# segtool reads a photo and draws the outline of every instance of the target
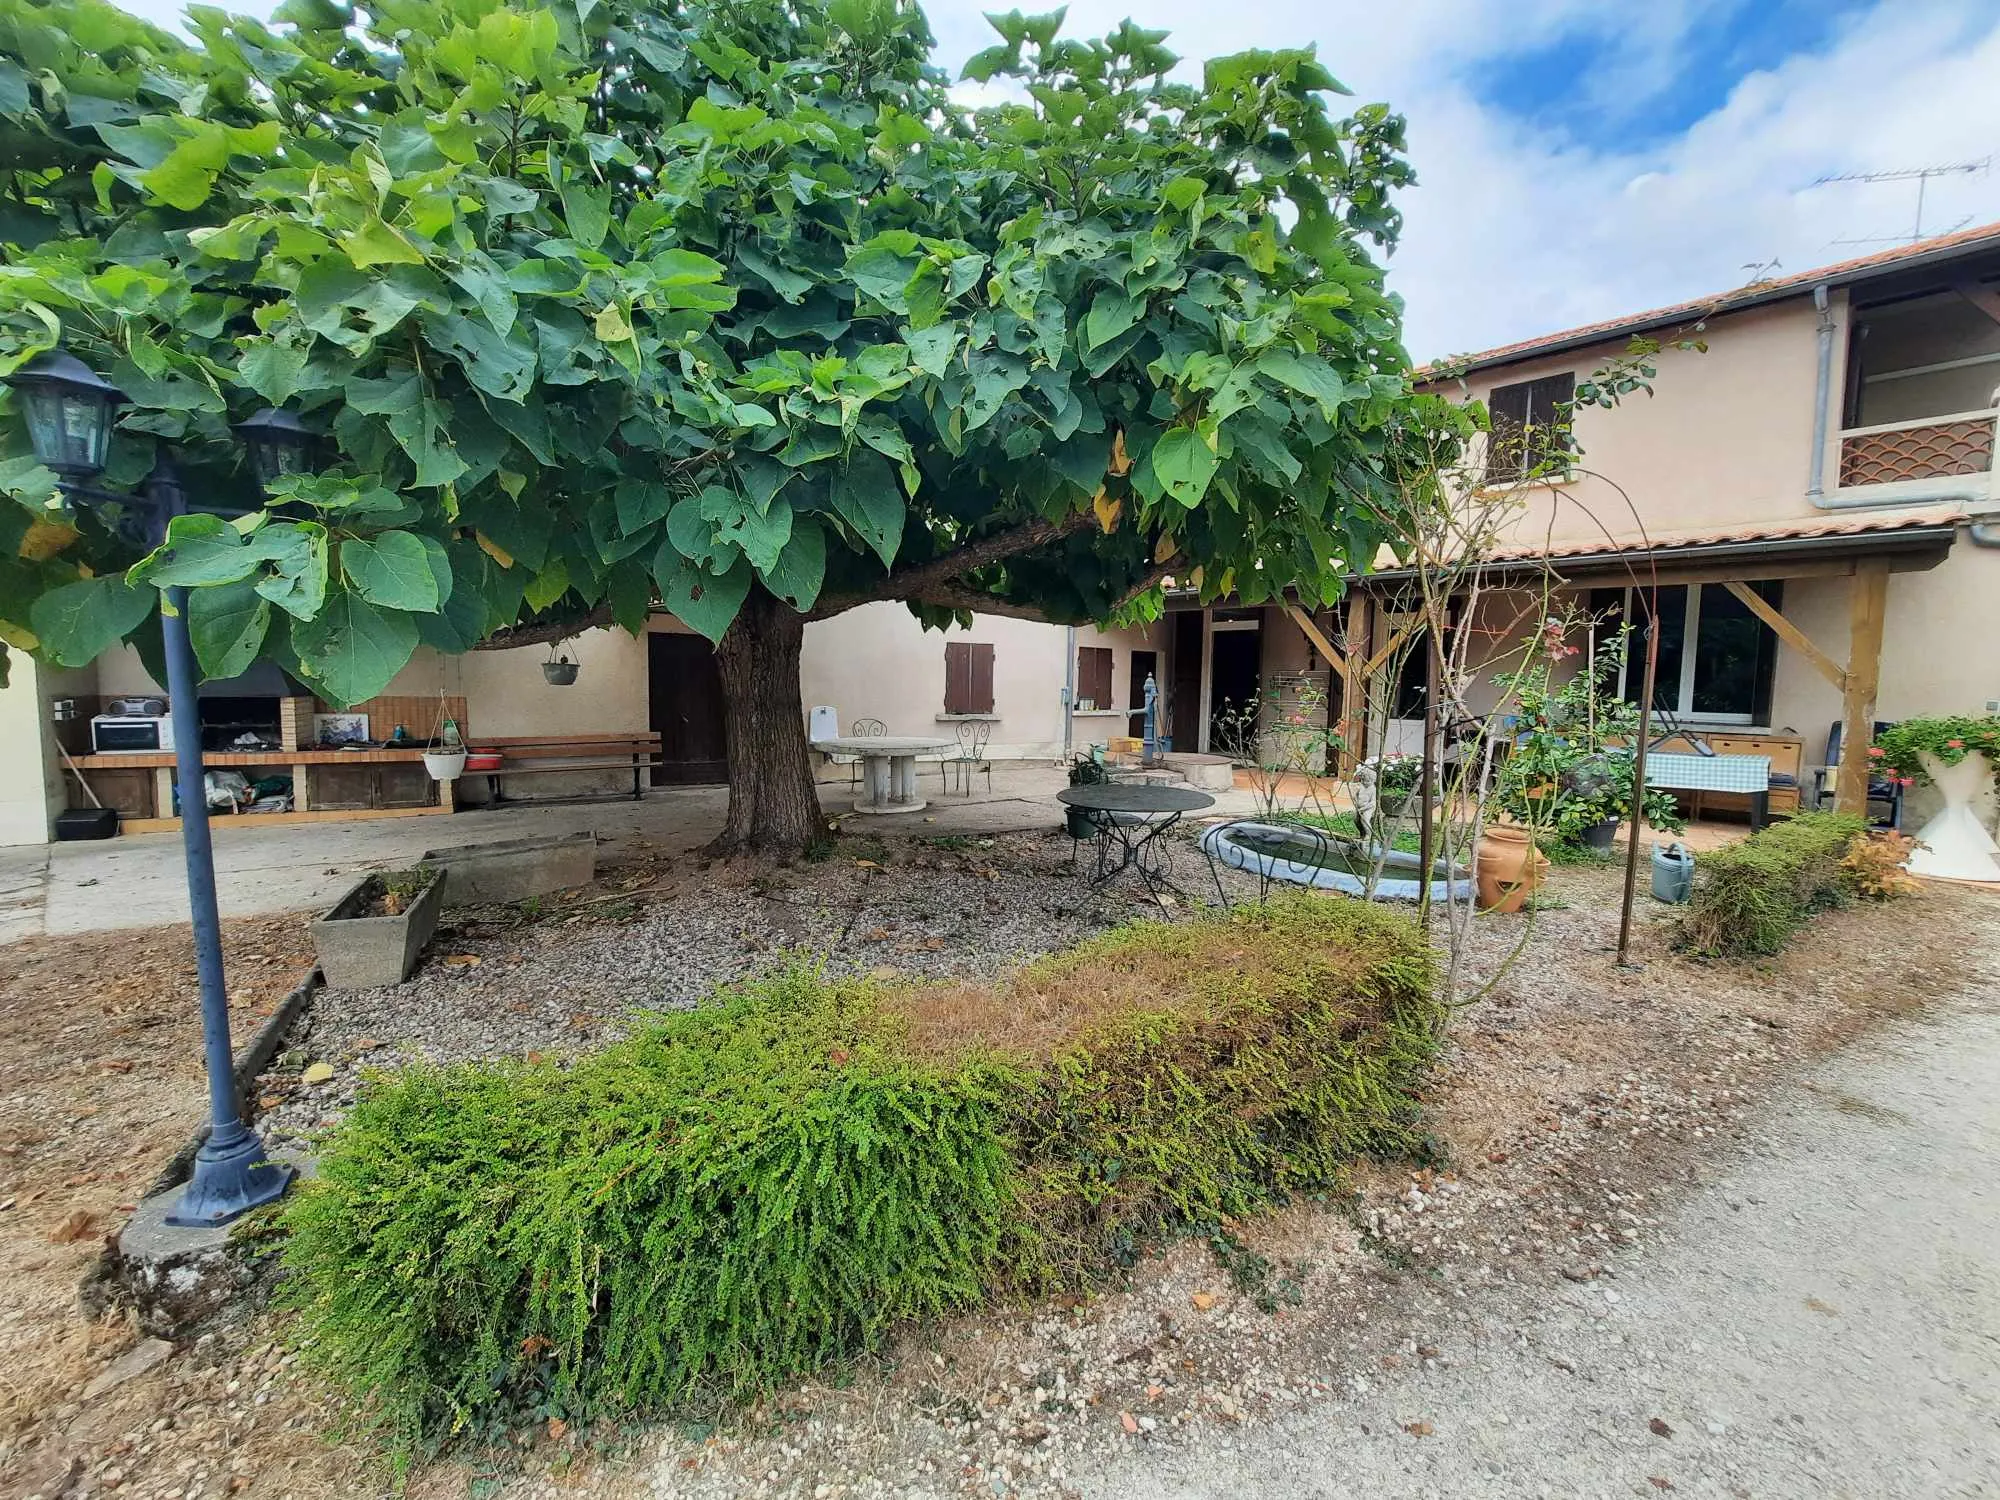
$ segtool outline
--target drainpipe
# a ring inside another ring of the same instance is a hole
[[[1076,627],[1066,626],[1066,666],[1065,683],[1062,694],[1064,759],[1066,763],[1073,759],[1073,720],[1076,682],[1077,640]]]
[[[1817,377],[1808,498],[1816,508],[1825,508],[1824,483],[1825,458],[1828,435],[1828,413],[1831,395],[1835,325],[1831,311],[1828,285],[1822,283],[1814,288],[1813,300],[1817,315]]]
[[[1976,545],[1986,548],[2000,548],[2000,524],[1992,521],[1979,521],[1972,524],[1968,529],[1969,536]]]

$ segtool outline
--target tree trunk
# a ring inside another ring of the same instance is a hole
[[[797,858],[827,834],[828,826],[819,804],[809,758],[800,682],[804,618],[757,584],[716,650],[723,695],[730,794],[725,829],[706,851],[717,856],[752,854],[788,859]]]

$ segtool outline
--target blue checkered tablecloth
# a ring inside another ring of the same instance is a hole
[[[1754,794],[1768,792],[1770,784],[1770,756],[1730,755],[1705,756],[1676,752],[1653,752],[1645,760],[1648,786],[1672,790],[1729,792]]]

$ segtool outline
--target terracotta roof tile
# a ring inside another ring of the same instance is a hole
[[[1561,547],[1550,553],[1551,559],[1567,560],[1701,546],[1886,534],[1964,522],[1966,516],[1958,506],[1932,506],[1863,515],[1837,514],[1687,532],[1656,534],[1646,538],[1627,538]],[[1543,556],[1541,546],[1496,549],[1489,559],[1499,564]]]
[[[1725,312],[1734,308],[1806,292],[1822,281],[1850,279],[1862,273],[1892,267],[1903,261],[1931,256],[1941,251],[2000,244],[2000,222],[1992,222],[1788,276],[1762,281],[1721,293],[1548,334],[1437,363],[1452,367],[1473,369],[1518,361],[1547,349],[1612,338],[1624,333]],[[1436,372],[1429,363],[1412,373],[1419,383]]]

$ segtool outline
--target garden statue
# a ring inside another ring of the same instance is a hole
[[[1373,824],[1378,802],[1376,786],[1377,770],[1373,764],[1364,761],[1355,768],[1351,785],[1351,797],[1358,831],[1364,840],[1373,838]]]

